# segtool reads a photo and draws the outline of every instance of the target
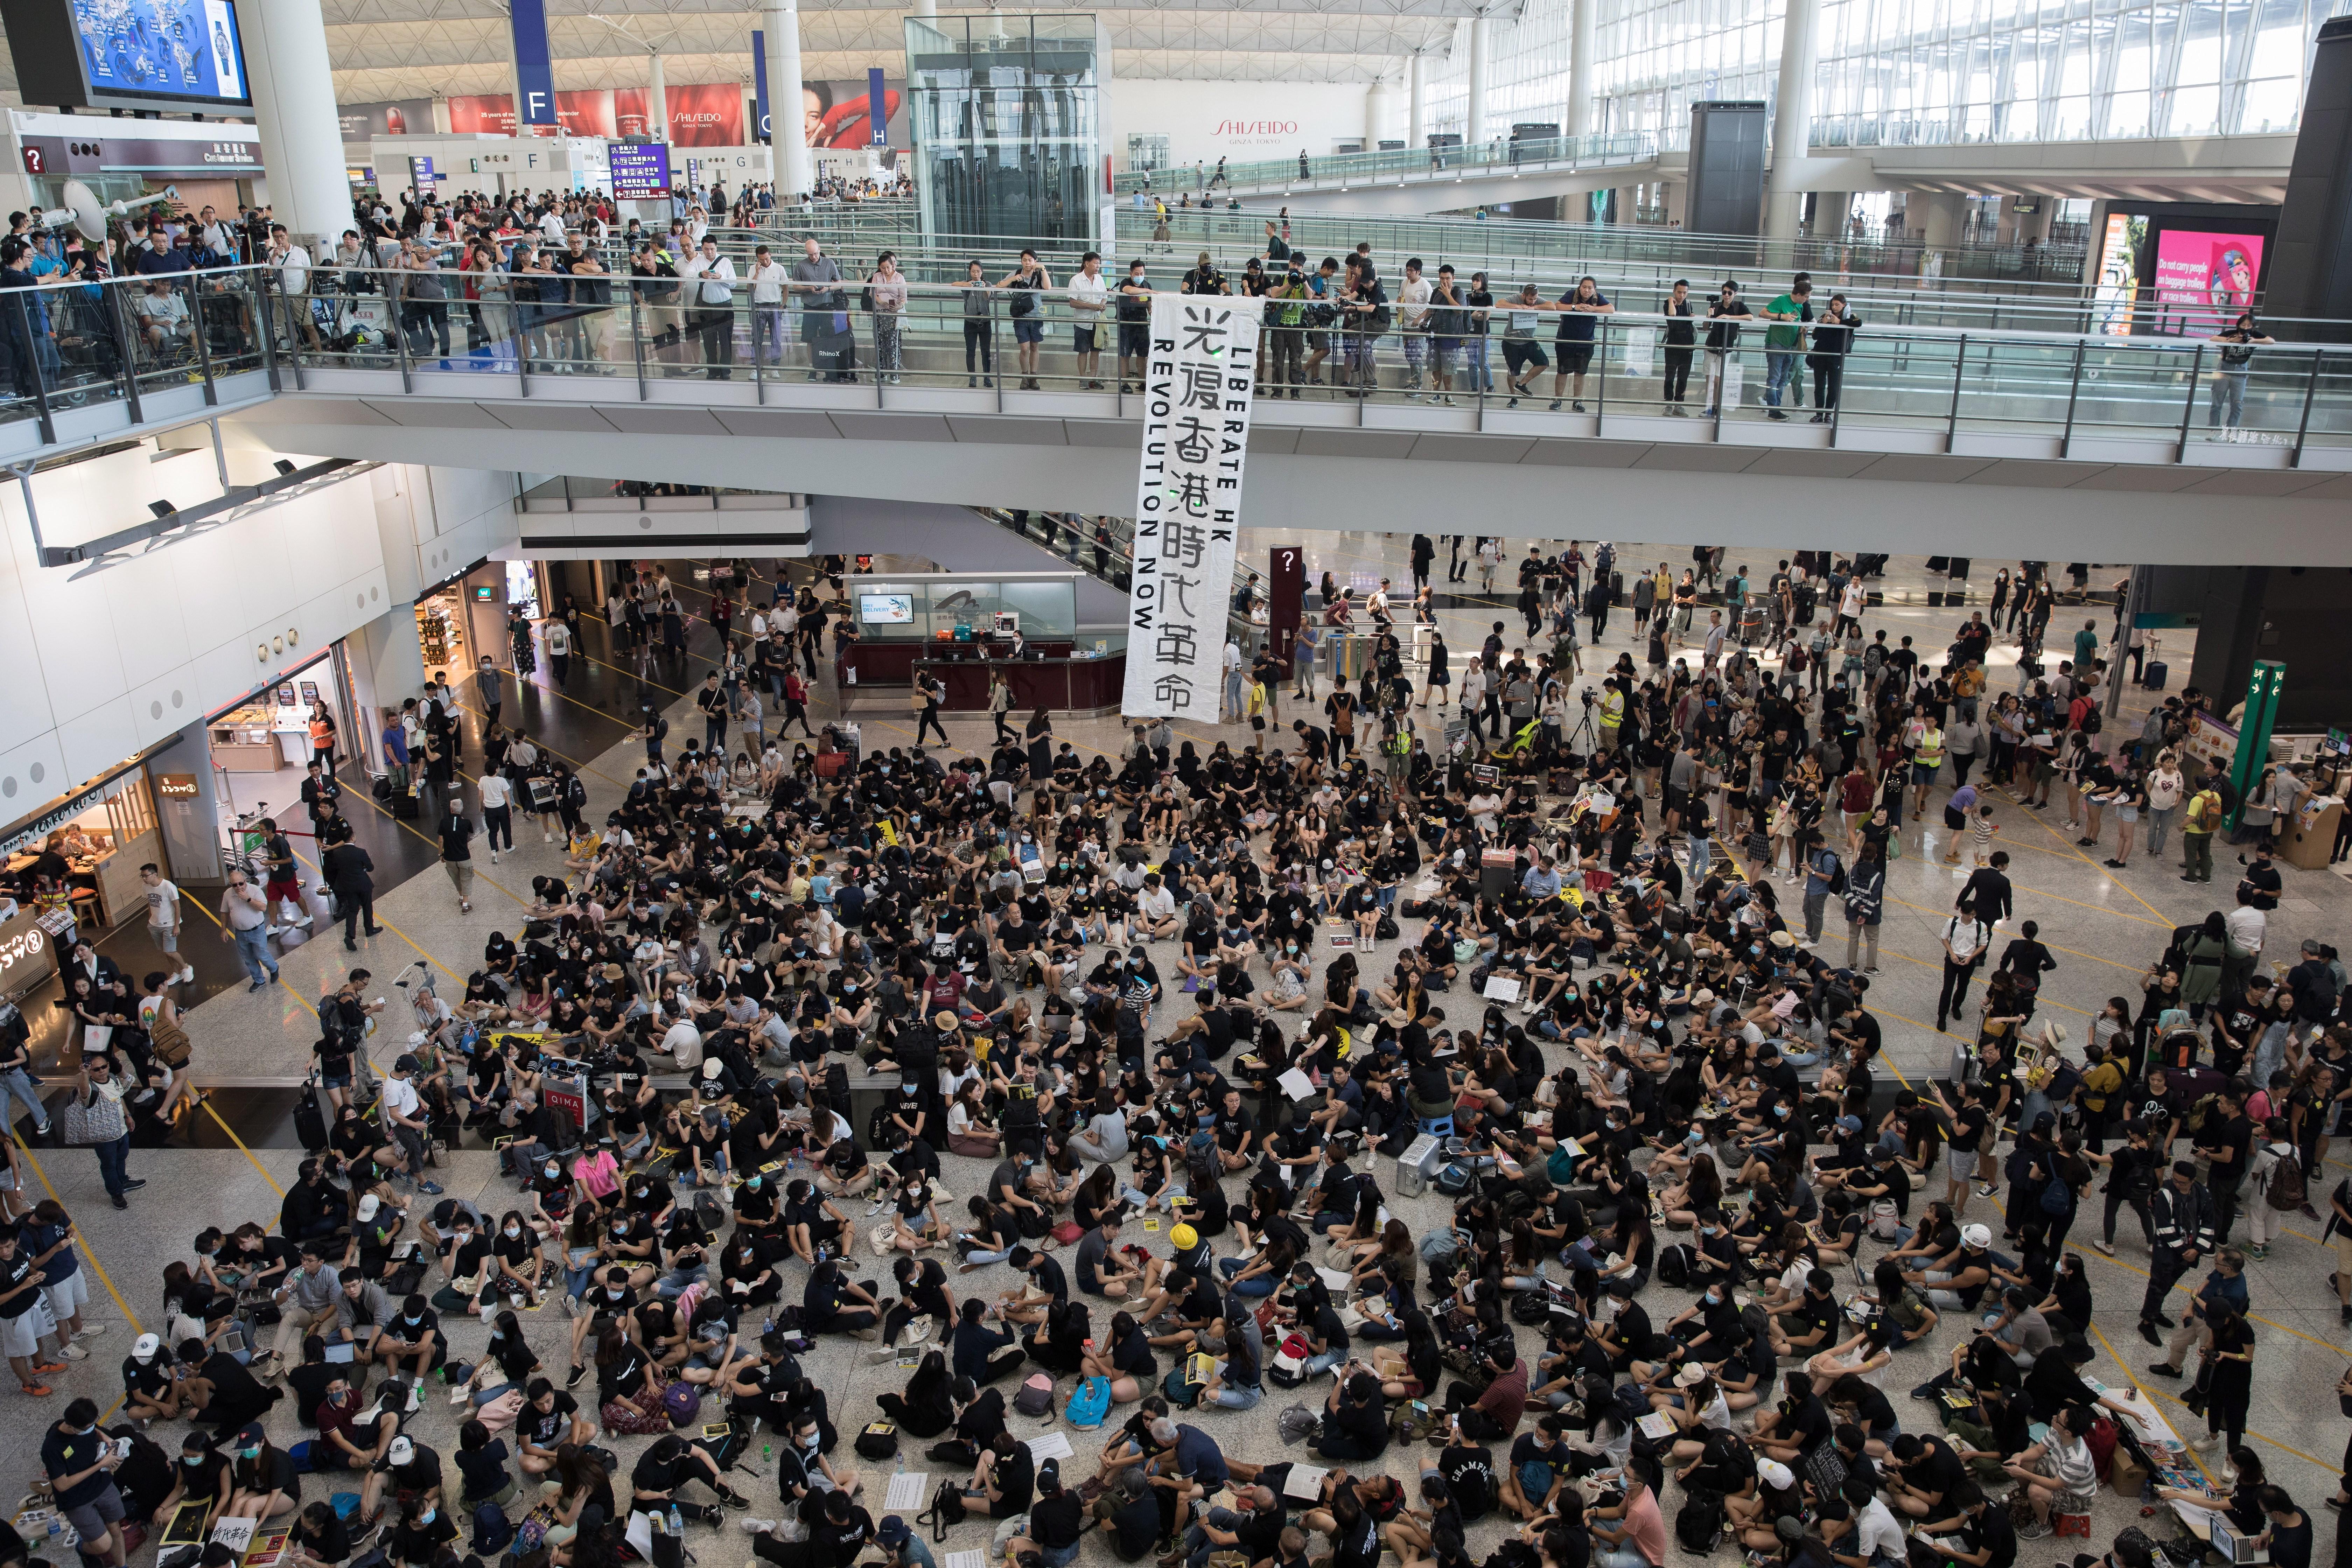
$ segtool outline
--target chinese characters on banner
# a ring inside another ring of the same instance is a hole
[[[1222,664],[1257,357],[1261,302],[1255,298],[1165,294],[1152,298],[1145,381],[1146,405],[1137,507],[1123,713],[1130,718],[1161,716],[1216,720],[1223,680]]]

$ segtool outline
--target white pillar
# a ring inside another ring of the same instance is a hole
[[[1424,63],[1423,55],[1417,52],[1408,58],[1408,142],[1410,147],[1418,149],[1425,146],[1424,101]]]
[[[661,53],[655,51],[648,56],[647,100],[647,133],[656,140],[667,143],[672,141],[667,101],[665,66]]]
[[[1364,102],[1364,145],[1367,152],[1377,151],[1384,132],[1389,89],[1385,82],[1377,79],[1366,89]]]
[[[1473,149],[1484,144],[1486,136],[1488,20],[1483,14],[1472,17],[1471,26],[1467,103],[1464,141],[1465,149]]]
[[[766,0],[764,11],[772,107],[772,143],[776,193],[780,202],[811,190],[810,163],[805,140],[801,38],[795,0]]]
[[[321,11],[315,0],[260,0],[247,12],[249,34],[247,64],[272,211],[295,238],[321,258],[352,220],[352,202],[342,158],[342,142]]]
[[[1796,185],[1809,153],[1811,96],[1816,63],[1814,36],[1819,0],[1788,0],[1781,43],[1766,208],[1766,237],[1794,239],[1800,226],[1801,199]]]
[[[1569,137],[1584,136],[1591,132],[1591,84],[1594,52],[1595,0],[1574,0],[1571,37],[1571,49],[1567,120],[1562,131]]]

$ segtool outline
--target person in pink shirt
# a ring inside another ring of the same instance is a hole
[[[1627,1474],[1623,1501],[1613,1507],[1595,1510],[1589,1515],[1592,1538],[1606,1548],[1595,1557],[1599,1568],[1663,1568],[1666,1554],[1666,1527],[1654,1492],[1637,1477]]]
[[[612,1150],[601,1144],[591,1153],[584,1153],[575,1159],[571,1167],[571,1173],[583,1199],[602,1207],[620,1191],[620,1169]]]

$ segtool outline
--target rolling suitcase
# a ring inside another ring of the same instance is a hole
[[[293,1114],[298,1139],[306,1151],[316,1152],[327,1148],[329,1141],[327,1121],[320,1108],[318,1076],[314,1073],[305,1080]]]
[[[1610,603],[1612,607],[1622,607],[1626,603],[1623,573],[1612,571],[1610,581]]]
[[[2159,660],[2149,660],[2145,665],[2142,684],[2146,689],[2159,691],[2165,689],[2168,673],[2168,664]]]

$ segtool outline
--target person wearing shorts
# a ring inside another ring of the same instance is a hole
[[[45,1432],[41,1446],[42,1461],[55,1492],[57,1509],[79,1534],[85,1561],[95,1557],[119,1568],[125,1561],[125,1543],[118,1526],[128,1511],[113,1477],[121,1459],[113,1438],[95,1430],[99,1416],[98,1407],[89,1398],[76,1398],[62,1411],[62,1419]]]
[[[40,1353],[40,1341],[49,1323],[43,1310],[43,1281],[31,1252],[14,1230],[0,1230],[0,1353],[5,1353],[27,1395],[47,1396],[51,1391],[40,1382],[42,1376],[66,1370],[65,1361],[43,1362]]]
[[[1559,356],[1550,408],[1559,411],[1563,390],[1570,392],[1575,412],[1583,412],[1584,381],[1593,354],[1598,315],[1612,314],[1615,307],[1598,289],[1596,280],[1590,275],[1581,278],[1569,294],[1562,297],[1556,307],[1563,315],[1557,331],[1557,347]]]
[[[258,824],[264,834],[264,852],[268,865],[264,891],[265,910],[274,909],[282,899],[287,908],[287,924],[307,928],[312,921],[302,903],[296,858],[289,839],[272,818],[265,818]]]
[[[1522,287],[1519,296],[1506,308],[1503,343],[1510,400],[1507,406],[1516,406],[1519,396],[1532,395],[1532,383],[1536,375],[1549,365],[1549,356],[1533,336],[1538,314],[1555,308],[1540,300],[1538,286],[1531,281]]]

